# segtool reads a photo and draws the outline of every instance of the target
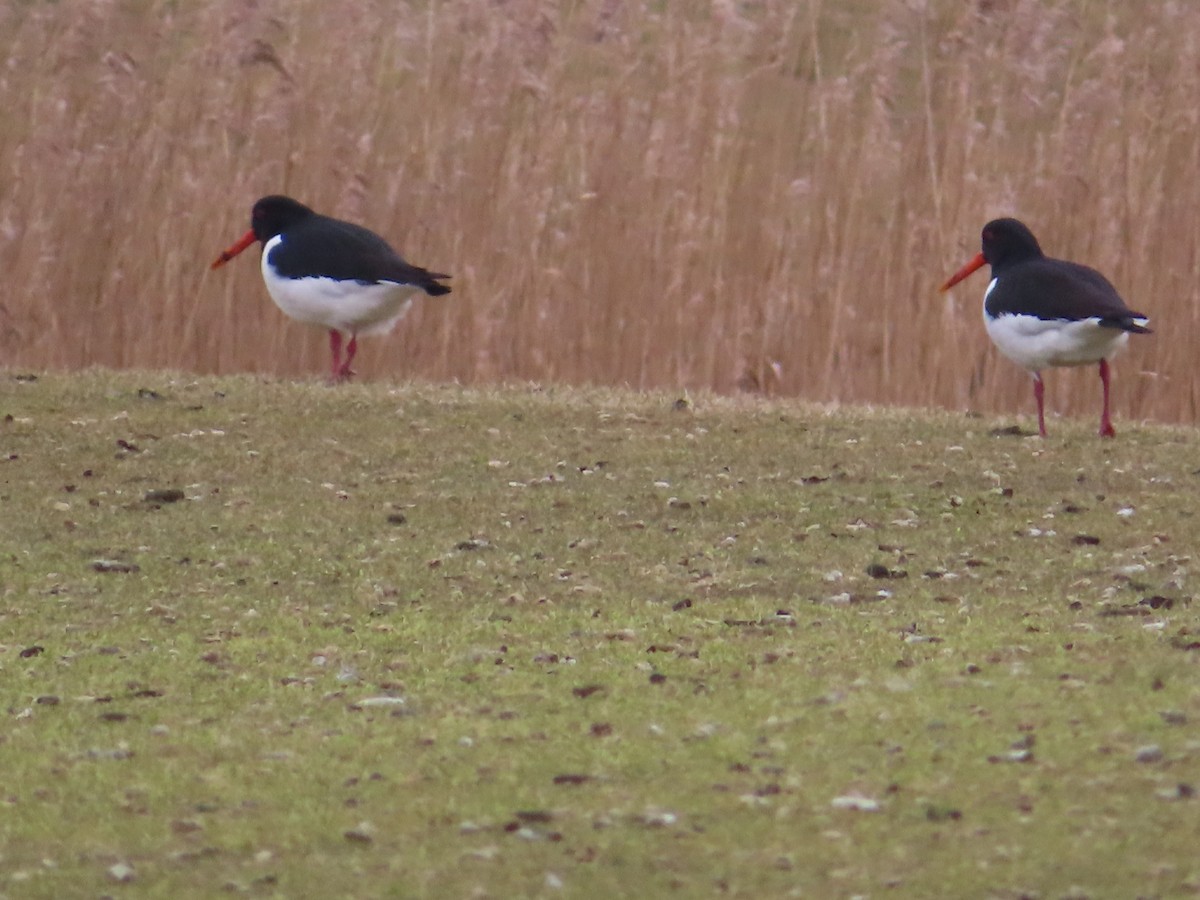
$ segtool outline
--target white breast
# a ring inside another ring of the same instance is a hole
[[[261,263],[264,281],[272,300],[288,316],[299,321],[341,331],[350,334],[369,334],[389,331],[407,311],[414,295],[421,288],[411,285],[383,282],[364,284],[352,281],[320,277],[288,278],[280,276],[269,263],[270,251],[283,240],[279,235],[265,242]]]
[[[1128,333],[1119,329],[1101,326],[1099,318],[1078,320],[1044,319],[1022,314],[1004,314],[993,318],[984,313],[986,329],[992,341],[1005,356],[1028,370],[1036,372],[1048,367],[1082,365],[1109,358],[1128,342]]]

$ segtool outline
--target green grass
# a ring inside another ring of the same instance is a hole
[[[676,896],[1165,897],[1200,892],[1200,755],[1197,627],[1191,593],[1200,438],[1195,430],[1122,424],[1115,442],[1095,439],[1092,422],[1052,421],[1050,440],[995,433],[1007,423],[950,413],[826,408],[790,403],[565,389],[293,384],[264,380],[97,372],[0,381],[0,671],[5,719],[0,742],[0,896]],[[177,503],[144,498],[182,490]]]

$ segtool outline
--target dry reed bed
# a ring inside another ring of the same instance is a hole
[[[1191,299],[1200,260],[1193,193],[1200,175],[1196,98],[1200,93],[1200,10],[1187,5],[983,0],[716,3],[516,0],[344,4],[218,1],[191,4],[145,3],[9,4],[0,11],[0,261],[8,287],[0,302],[0,364],[11,367],[134,366],[295,374],[323,372],[323,336],[286,321],[270,303],[249,260],[212,274],[206,263],[245,226],[250,202],[277,190],[382,231],[413,260],[455,273],[454,295],[422,304],[391,337],[363,345],[362,372],[465,380],[524,379],[763,390],[815,399],[1032,411],[1026,376],[988,347],[978,314],[984,275],[948,299],[935,287],[976,248],[979,226],[996,213],[1024,217],[1052,253],[1096,264],[1161,328],[1120,360],[1115,403],[1121,415],[1193,422],[1198,388],[1191,361],[1200,315]],[[1093,416],[1100,391],[1091,368],[1049,379],[1051,408]]]

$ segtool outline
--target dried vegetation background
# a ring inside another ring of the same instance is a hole
[[[1197,186],[1200,182],[1200,9],[1191,4],[1007,0],[660,2],[509,0],[338,3],[224,0],[190,3],[131,2],[8,3],[0,11],[0,365],[10,368],[161,367],[218,373],[261,371],[291,376],[324,371],[324,336],[287,321],[270,303],[250,260],[213,274],[206,263],[246,226],[251,201],[278,191],[379,230],[414,261],[454,273],[454,295],[420,305],[390,338],[365,344],[360,370],[370,376],[488,381],[524,379],[763,392],[823,400],[1030,411],[1027,377],[989,347],[978,317],[984,275],[947,298],[935,289],[976,247],[981,223],[999,213],[1025,218],[1051,253],[1098,266],[1160,330],[1120,359],[1115,401],[1120,416],[1190,422],[1197,416]],[[1055,411],[1094,415],[1100,394],[1092,367],[1050,378],[1048,400]]]

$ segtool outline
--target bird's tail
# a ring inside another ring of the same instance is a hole
[[[448,274],[423,271],[424,277],[420,285],[423,290],[429,295],[434,296],[439,296],[447,294],[451,292],[451,288],[446,285],[440,284],[439,280],[450,279],[452,276]]]
[[[1133,315],[1117,318],[1102,319],[1101,324],[1106,327],[1110,327],[1137,334],[1150,334],[1154,331],[1142,323],[1149,321],[1146,317],[1139,314],[1133,314]]]

